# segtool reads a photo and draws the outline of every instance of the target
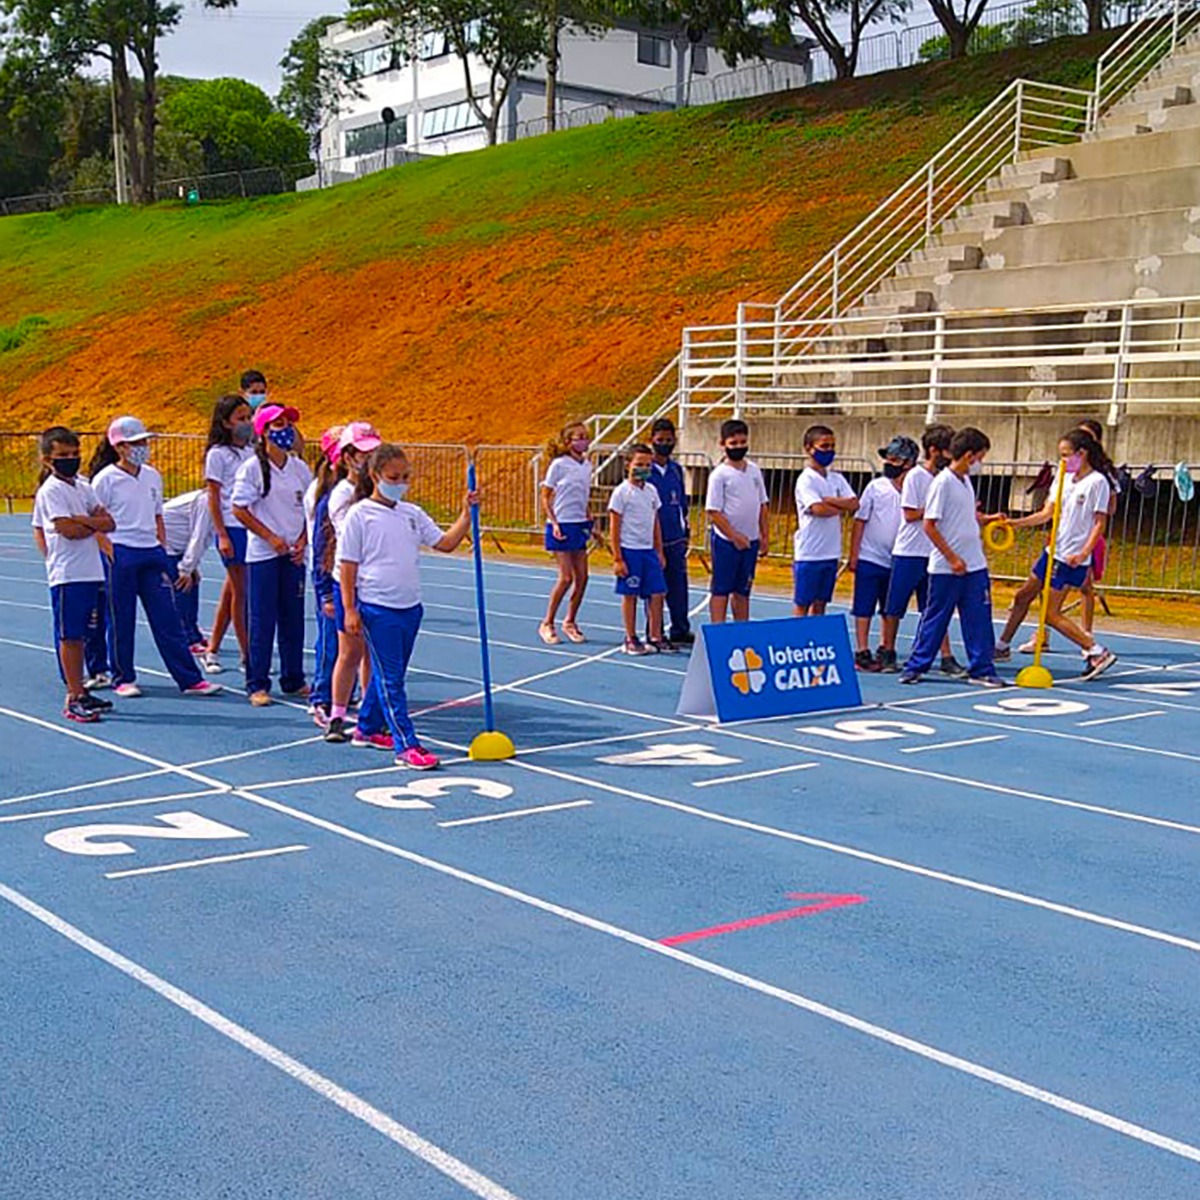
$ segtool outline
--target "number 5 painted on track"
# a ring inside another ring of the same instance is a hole
[[[135,853],[135,847],[122,840],[99,840],[129,838],[177,840],[221,840],[247,838],[247,833],[192,812],[160,814],[154,819],[164,824],[94,824],[58,829],[44,836],[45,843],[64,853],[87,856],[103,856]]]
[[[383,808],[397,810],[426,810],[435,808],[430,799],[442,797],[455,788],[467,789],[482,797],[502,801],[513,794],[513,788],[493,780],[473,777],[443,776],[423,778],[403,786],[380,787],[363,789],[356,793],[356,798],[364,803]]]

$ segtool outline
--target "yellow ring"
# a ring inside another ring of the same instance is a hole
[[[1006,551],[1014,545],[1015,539],[1015,532],[1009,523],[998,521],[994,521],[987,524],[984,529],[984,538],[989,548],[998,552]]]

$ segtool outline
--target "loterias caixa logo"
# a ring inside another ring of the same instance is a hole
[[[743,696],[760,694],[769,682],[776,691],[787,692],[797,689],[836,687],[843,683],[836,659],[838,654],[833,646],[810,641],[806,645],[766,646],[766,660],[752,647],[740,647],[733,650],[728,658],[731,685]]]

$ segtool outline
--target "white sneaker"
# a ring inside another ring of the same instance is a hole
[[[98,672],[98,673],[85,679],[83,685],[86,691],[94,691],[107,689],[112,687],[112,680],[110,675],[106,672]]]
[[[137,698],[143,695],[142,691],[136,683],[130,682],[117,684],[115,688],[115,693],[118,697],[125,698]]]
[[[1033,655],[1037,650],[1037,636],[1036,634],[1019,647],[1019,653]],[[1042,652],[1047,653],[1051,652],[1051,647],[1049,635],[1044,638],[1042,645]]]
[[[217,653],[210,651],[206,651],[199,656],[200,664],[205,672],[212,674],[222,673],[224,669]]]

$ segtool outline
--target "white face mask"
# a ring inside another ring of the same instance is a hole
[[[970,464],[968,468],[968,472],[970,476],[979,476],[982,472],[982,463],[977,461]]]

